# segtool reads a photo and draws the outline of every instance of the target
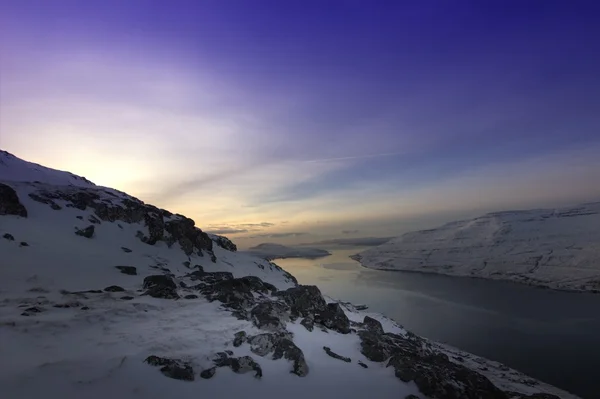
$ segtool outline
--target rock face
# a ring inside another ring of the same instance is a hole
[[[0,183],[0,215],[14,215],[23,217],[27,217],[28,215],[26,208],[22,205],[16,192],[13,188],[7,185]]]
[[[365,317],[363,324],[365,329],[358,332],[361,342],[361,353],[370,360],[376,362],[382,362],[387,361],[387,367],[394,367],[396,377],[405,382],[414,381],[421,393],[431,398],[446,399],[508,399],[508,395],[496,387],[484,376],[463,366],[452,363],[445,354],[435,352],[425,340],[413,334],[409,334],[405,337],[390,333],[384,333],[381,324],[374,319]]]
[[[138,236],[141,241],[149,245],[153,245],[160,241],[164,241],[169,247],[177,242],[188,256],[194,253],[202,255],[205,250],[214,260],[213,242],[207,234],[195,226],[194,221],[181,215],[174,215],[167,211],[144,203],[136,198],[123,195],[118,205],[114,203],[103,200],[99,193],[110,196],[115,196],[109,191],[96,188],[92,189],[84,187],[63,187],[59,190],[53,190],[41,189],[29,196],[34,200],[50,206],[56,205],[54,200],[62,200],[67,202],[67,207],[75,208],[81,210],[92,209],[95,214],[92,220],[96,224],[102,221],[114,222],[121,221],[128,223],[141,223],[147,226],[147,233],[141,232]],[[6,202],[13,205],[9,208],[15,213],[18,202],[18,197],[16,204],[8,191],[4,194],[0,186],[0,204],[5,202],[4,196],[8,195]],[[4,208],[0,205],[0,215]],[[1,185],[7,187],[14,192],[9,186]]]
[[[294,318],[307,316],[322,312],[326,309],[327,305],[319,289],[315,286],[309,286],[304,285],[292,288],[285,291],[277,292],[275,295],[282,298],[291,308],[291,313]]]
[[[251,310],[252,321],[258,328],[268,330],[277,331],[285,329],[286,323],[289,319],[289,307],[284,303],[268,300],[260,303]]]
[[[213,241],[216,244],[220,247],[230,251],[232,252],[236,252],[237,251],[237,247],[232,241],[227,238],[226,237],[212,234],[209,234],[209,236]]]

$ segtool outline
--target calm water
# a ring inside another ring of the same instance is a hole
[[[367,304],[371,311],[383,313],[418,334],[509,365],[532,376],[586,398],[595,399],[600,397],[600,294],[581,294],[547,290],[506,282],[410,273],[377,271],[366,269],[347,257],[361,249],[331,251],[332,256],[315,260],[293,259],[277,260],[276,263],[296,276],[300,283],[318,285],[324,294],[356,304]]]

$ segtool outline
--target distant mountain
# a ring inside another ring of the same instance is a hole
[[[376,269],[427,272],[458,276],[468,276],[507,280],[551,288],[587,291],[600,290],[600,202],[562,208],[513,211],[490,213],[473,219],[452,222],[435,229],[407,233],[380,246],[369,249],[353,257],[366,267]]]
[[[312,259],[329,256],[331,253],[325,250],[307,247],[291,247],[273,243],[264,243],[248,249],[248,251],[262,258],[269,260],[291,258],[301,258]]]
[[[228,238],[205,233],[189,218],[159,208],[121,192],[98,186],[79,176],[33,164],[0,151],[0,343],[0,382],[3,397],[10,398],[192,398],[204,397],[217,398],[246,397],[303,399],[339,396],[348,399],[361,399],[377,391],[376,398],[426,397],[451,399],[472,398],[523,399],[534,393],[554,394],[543,398],[576,398],[569,394],[494,362],[418,337],[382,315],[362,312],[356,307],[323,296],[317,287],[299,285],[294,277],[275,264],[254,255],[236,252],[236,247]]]

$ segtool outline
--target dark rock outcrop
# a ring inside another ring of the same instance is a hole
[[[304,378],[308,374],[309,369],[304,357],[302,350],[296,346],[292,340],[291,334],[287,333],[266,333],[248,337],[247,340],[251,347],[251,351],[259,356],[263,357],[272,353],[272,359],[276,360],[284,358],[293,362],[292,370],[290,372]]]
[[[275,331],[285,329],[286,323],[289,319],[289,307],[284,303],[269,300],[260,303],[251,310],[251,317],[255,326],[262,329]]]
[[[149,295],[156,298],[171,299],[178,299],[179,297],[176,285],[174,281],[171,277],[164,275],[153,275],[145,278],[143,284],[143,288],[146,289],[145,295]]]
[[[369,367],[364,363],[360,361],[358,361],[358,365],[365,369]]]
[[[225,237],[216,235],[210,235],[212,241],[220,247],[232,252],[236,252],[237,251],[237,247],[232,241]]]
[[[130,253],[133,251],[130,249],[125,247],[121,247],[122,250],[126,253]]]
[[[160,371],[166,376],[170,378],[187,381],[193,381],[195,377],[193,368],[187,363],[181,360],[175,359],[163,358],[155,356],[150,356],[144,360],[145,362],[152,366],[161,367]]]
[[[309,331],[312,332],[314,328],[314,317],[311,315],[307,315],[309,316],[304,317],[300,323],[303,326]]]
[[[28,243],[23,241],[24,242],[20,242],[19,245],[21,247],[28,247],[29,245]]]
[[[339,355],[332,351],[329,347],[325,346],[323,348],[326,353],[331,357],[345,362],[350,363],[351,361],[351,359],[350,358]]]
[[[116,269],[120,270],[121,273],[128,275],[137,275],[137,268],[132,266],[115,266]]]
[[[125,291],[124,288],[121,287],[116,285],[112,285],[112,286],[107,287],[103,290],[106,292],[121,292]]]
[[[296,287],[290,288],[284,291],[280,291],[274,294],[282,299],[291,307],[291,314],[294,319],[298,317],[306,317],[310,315],[320,314],[322,312],[326,309],[327,305],[320,291],[316,286],[301,285]]]
[[[204,379],[209,379],[213,377],[215,375],[216,371],[216,367],[212,367],[203,371],[200,373],[200,377]]]
[[[92,238],[94,235],[95,230],[95,226],[93,225],[91,225],[83,229],[77,229],[75,233],[76,235],[81,236],[87,238]]]
[[[396,377],[405,382],[414,381],[421,393],[433,399],[508,399],[507,395],[496,387],[484,376],[461,365],[451,362],[447,356],[433,350],[428,342],[414,334],[408,333],[404,336],[391,333],[384,333],[379,322],[367,316],[362,325],[366,328],[358,332],[361,342],[361,353],[371,361],[379,362],[388,361],[386,366],[394,368]]]
[[[213,362],[216,367],[230,367],[235,373],[242,374],[251,371],[255,371],[255,378],[262,378],[262,370],[259,364],[253,360],[251,356],[236,357],[231,357],[232,352],[220,352],[215,355]]]
[[[23,217],[27,217],[28,214],[26,209],[20,201],[18,196],[15,190],[11,187],[7,185],[0,183],[0,215],[14,215]]]
[[[245,331],[241,331],[236,333],[235,334],[233,343],[234,347],[238,347],[242,345],[247,339],[247,335]]]
[[[8,233],[7,233],[3,235],[3,238],[10,241],[14,241],[15,240],[14,236]]]
[[[337,331],[343,334],[347,334],[351,332],[350,327],[350,322],[348,318],[341,307],[338,303],[331,303],[326,306],[328,307],[318,315],[317,320],[321,323],[326,327],[335,331]]]

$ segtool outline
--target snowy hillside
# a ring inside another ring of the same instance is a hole
[[[269,259],[302,258],[311,259],[325,257],[331,255],[328,251],[322,249],[306,247],[291,247],[279,244],[271,243],[264,243],[253,247],[249,248],[247,252],[265,259]]]
[[[2,398],[195,398],[261,397],[266,398],[365,398],[377,393],[377,398],[524,398],[542,392],[549,394],[538,398],[575,397],[493,362],[417,337],[381,315],[361,312],[352,306],[323,297],[316,286],[299,286],[293,277],[275,264],[251,255],[237,253],[235,245],[223,237],[203,233],[192,220],[146,204],[125,194],[98,186],[78,176],[28,163],[5,152],[0,152],[0,361],[0,383]]]
[[[368,268],[439,273],[449,275],[481,277],[508,280],[552,288],[590,291],[600,289],[600,203],[592,203],[563,208],[492,213],[473,219],[449,223],[437,229],[411,232],[382,245],[365,251],[354,257]]]

